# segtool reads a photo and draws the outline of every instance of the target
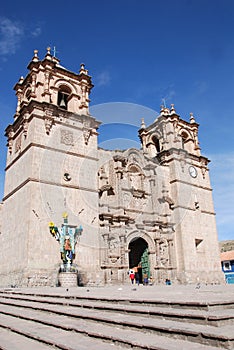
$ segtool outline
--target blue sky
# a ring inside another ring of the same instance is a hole
[[[137,145],[137,137],[133,137],[133,132],[140,123],[140,118],[145,116],[149,124],[151,116],[158,113],[163,98],[167,105],[174,103],[178,114],[184,119],[189,120],[189,113],[193,112],[200,127],[199,139],[203,154],[211,160],[210,168],[218,230],[219,240],[234,239],[234,151],[233,147],[234,113],[233,109],[234,81],[234,0],[104,0],[68,1],[63,3],[56,1],[9,1],[1,3],[0,24],[0,147],[1,151],[0,168],[0,198],[3,194],[3,188],[6,147],[4,132],[7,125],[12,123],[16,105],[13,87],[21,75],[25,76],[28,72],[26,68],[32,57],[34,49],[38,49],[40,59],[44,57],[47,46],[56,47],[61,64],[71,70],[77,72],[82,62],[86,64],[95,86],[91,94],[91,112],[105,123],[100,141],[101,145],[106,145],[106,139],[134,139],[133,143]],[[130,113],[124,117],[109,111],[108,105],[125,106]],[[121,123],[125,125],[121,127],[107,127],[111,123]],[[103,119],[100,114],[107,111]]]

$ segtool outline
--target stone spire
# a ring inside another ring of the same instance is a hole
[[[190,122],[191,124],[196,123],[193,113],[191,111],[190,116]]]
[[[146,127],[145,123],[144,118],[141,118],[141,129],[145,129]]]
[[[82,74],[88,75],[88,70],[85,69],[85,65],[86,64],[82,63],[81,62],[80,67],[79,73]]]
[[[38,50],[34,50],[34,55],[32,59],[33,62],[38,62],[39,61],[38,54]]]
[[[170,115],[176,114],[176,111],[174,105],[175,104],[171,104],[170,114],[172,114]]]
[[[47,52],[45,56],[46,59],[51,60],[52,58],[51,52],[51,48],[49,47],[47,47]]]

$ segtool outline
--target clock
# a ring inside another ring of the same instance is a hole
[[[194,166],[190,166],[189,169],[189,173],[191,177],[196,178],[197,176],[197,171],[195,167]]]

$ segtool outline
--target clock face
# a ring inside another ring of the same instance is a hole
[[[194,166],[190,166],[189,169],[189,173],[191,177],[196,178],[197,176],[197,171],[195,167]]]

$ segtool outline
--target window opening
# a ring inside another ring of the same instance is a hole
[[[69,95],[65,93],[59,91],[58,94],[58,105],[59,107],[64,109],[67,110],[68,98]]]
[[[223,262],[223,268],[225,271],[230,270],[231,270],[231,266],[230,261],[227,261]]]
[[[31,94],[31,89],[28,89],[26,92],[25,97],[26,95],[27,100],[30,100]]]
[[[71,93],[71,90],[66,86],[60,86],[58,93],[57,105],[61,108],[67,110],[68,108],[68,103],[69,97]]]
[[[160,151],[160,144],[159,139],[155,136],[153,136],[152,140],[155,146],[157,153],[161,152]]]
[[[203,239],[197,238],[196,237],[195,242],[196,252],[198,253],[202,253],[204,249],[204,247],[202,243],[203,241]]]
[[[186,141],[187,143],[188,137],[187,133],[183,132],[181,135],[182,141],[182,147],[184,150],[185,146]]]

